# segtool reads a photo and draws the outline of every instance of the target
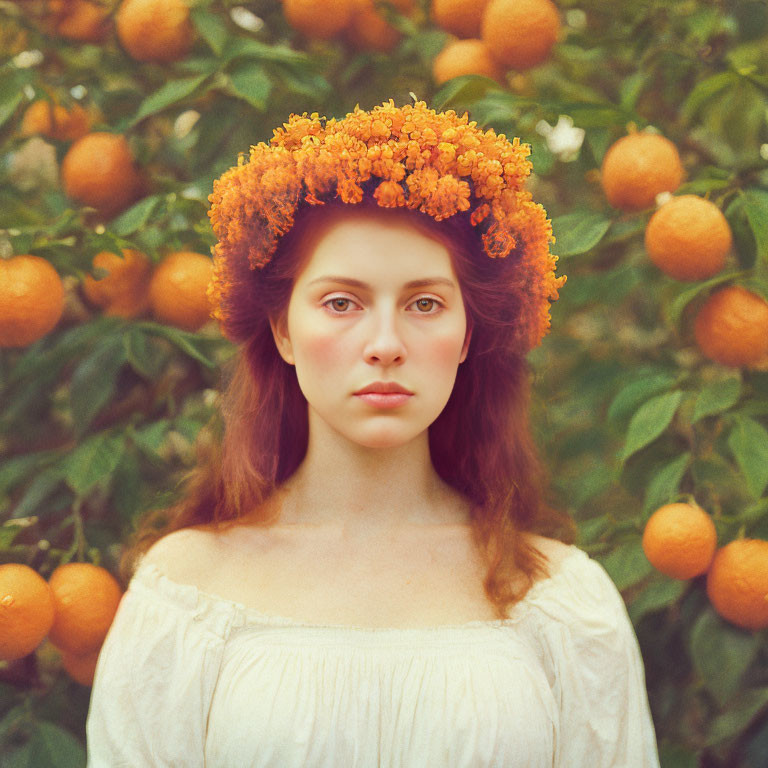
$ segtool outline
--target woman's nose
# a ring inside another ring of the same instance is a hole
[[[371,314],[366,345],[366,357],[375,357],[383,362],[405,354],[405,347],[402,330],[399,324],[395,311],[388,310]]]

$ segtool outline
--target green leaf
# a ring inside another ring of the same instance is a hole
[[[720,284],[742,276],[743,272],[736,272],[730,271],[718,275],[706,281],[698,282],[691,287],[686,287],[667,305],[663,307],[666,322],[671,325],[678,325],[683,312],[688,304],[699,295]]]
[[[635,412],[628,427],[626,439],[621,458],[625,461],[636,452],[651,443],[663,433],[670,424],[681,401],[683,393],[679,390],[657,396],[646,402]]]
[[[39,474],[30,482],[25,491],[13,509],[13,518],[20,518],[35,514],[41,518],[50,517],[53,511],[50,504],[43,505],[54,493],[58,488],[62,480],[62,474],[59,468],[50,468]]]
[[[610,520],[607,515],[604,515],[584,521],[579,521],[578,527],[580,536],[579,537],[581,542],[587,544],[595,542],[608,528],[610,524]]]
[[[207,8],[199,7],[193,7],[190,13],[191,19],[196,29],[202,38],[206,41],[213,52],[219,57],[222,53],[228,37],[228,33],[226,25],[223,19],[218,15],[210,12]]]
[[[136,449],[127,449],[112,474],[111,497],[111,507],[123,522],[129,522],[141,508],[142,492],[146,482],[142,477],[138,455]]]
[[[133,438],[137,446],[154,458],[158,458],[158,451],[165,439],[171,425],[169,419],[161,419],[141,429],[134,430],[133,434]]]
[[[745,416],[739,416],[734,419],[734,423],[727,441],[730,449],[747,482],[747,487],[752,496],[759,499],[768,484],[768,430],[755,420]]]
[[[705,742],[705,746],[712,746],[740,734],[745,731],[750,724],[768,704],[768,687],[750,689],[741,692],[735,704],[726,712],[715,719],[710,726],[709,735]]]
[[[664,768],[699,768],[700,764],[697,753],[693,752],[690,748],[681,744],[674,744],[660,739],[659,746],[659,751],[660,765]]]
[[[630,110],[634,109],[638,99],[643,90],[650,80],[650,75],[645,72],[638,70],[625,78],[621,85],[620,92],[620,99],[621,107],[625,110]]]
[[[159,195],[151,195],[141,200],[110,222],[110,228],[118,235],[122,237],[126,237],[143,228],[146,224],[156,207],[163,198]]]
[[[621,544],[606,556],[600,560],[602,564],[614,582],[618,590],[622,591],[638,583],[655,570],[646,557],[642,547],[641,538]]]
[[[15,456],[0,463],[0,496],[7,493],[24,480],[32,473],[37,471],[40,466],[48,462],[56,453],[52,451],[44,451],[20,456]]]
[[[701,107],[716,95],[728,87],[733,85],[738,81],[738,77],[735,73],[729,71],[718,73],[699,82],[691,91],[683,103],[681,109],[681,113],[686,121],[690,121],[697,114]]]
[[[744,210],[755,238],[759,257],[768,263],[768,192],[757,189],[750,189],[743,192]]]
[[[229,70],[229,78],[234,94],[247,102],[260,111],[265,111],[267,107],[267,101],[272,89],[272,81],[263,66],[259,63],[245,61],[237,64]]]
[[[654,579],[639,592],[628,608],[628,612],[633,623],[637,623],[645,615],[675,603],[683,594],[687,586],[687,582],[680,580],[661,577]]]
[[[704,417],[723,412],[734,406],[740,397],[742,383],[739,377],[730,377],[725,379],[711,382],[706,384],[699,393],[697,397],[691,422],[694,423]]]
[[[67,482],[71,489],[80,496],[84,496],[99,482],[112,473],[120,461],[125,446],[125,434],[115,435],[106,432],[101,432],[88,438],[62,460],[61,466]]]
[[[442,111],[452,107],[469,104],[480,99],[490,90],[499,89],[499,84],[491,78],[479,75],[465,75],[446,81],[433,97],[434,108]]]
[[[75,433],[78,437],[84,434],[96,415],[111,398],[115,391],[117,376],[126,358],[126,352],[122,339],[116,335],[104,339],[98,344],[90,355],[80,362],[72,376],[70,394]]]
[[[607,232],[611,225],[611,220],[606,218],[602,215],[585,211],[563,215],[552,220],[553,232],[556,238],[554,249],[558,256],[571,256],[587,252],[596,246]]]
[[[246,37],[229,37],[221,58],[227,63],[237,57],[247,57],[286,64],[301,64],[311,68],[312,62],[308,54],[291,48],[286,45],[269,45]]]
[[[720,618],[712,608],[707,608],[697,620],[692,629],[690,639],[690,650],[692,662],[697,673],[706,687],[722,707],[726,705],[742,687],[741,683],[745,672],[757,654],[761,645],[759,635],[737,629]]]
[[[614,423],[620,423],[629,418],[632,413],[644,402],[653,396],[668,390],[674,385],[675,379],[672,375],[664,373],[649,375],[629,383],[614,397],[607,411],[607,418]]]
[[[149,115],[156,113],[183,100],[191,94],[208,78],[210,74],[203,74],[193,77],[173,80],[162,86],[156,91],[145,98],[129,125],[134,125]]]
[[[24,97],[22,92],[17,92],[14,94],[3,94],[3,98],[0,101],[0,127],[8,121],[13,115]]]
[[[136,328],[141,329],[158,336],[164,337],[192,358],[197,360],[209,368],[216,368],[216,363],[204,354],[200,349],[210,345],[211,341],[215,344],[219,344],[218,340],[205,339],[195,334],[172,327],[152,322],[136,323]]]
[[[26,529],[26,525],[14,524],[7,520],[0,528],[0,551],[4,551],[9,548],[18,534]]]
[[[157,342],[153,339],[151,344],[146,333],[136,327],[132,327],[124,334],[123,339],[127,362],[133,367],[136,372],[150,380],[157,378],[165,365],[165,354],[157,347]]]
[[[86,753],[80,741],[70,732],[51,722],[37,721],[29,741],[30,757],[30,764],[34,766],[46,766],[46,768],[71,768],[85,764],[86,758]]]
[[[643,514],[644,518],[664,504],[669,502],[678,492],[679,486],[688,466],[691,456],[690,452],[682,454],[656,472],[647,484],[643,507]]]

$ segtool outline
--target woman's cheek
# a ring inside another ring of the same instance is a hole
[[[433,365],[445,369],[451,369],[457,366],[460,358],[464,339],[463,335],[459,337],[455,334],[451,333],[437,337],[430,346],[430,355]]]
[[[338,371],[343,370],[338,365],[342,362],[344,345],[349,343],[341,339],[338,334],[314,333],[307,336],[305,348],[308,361],[313,368],[320,369],[334,369]]]

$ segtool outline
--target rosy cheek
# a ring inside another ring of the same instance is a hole
[[[463,337],[459,339],[453,334],[445,334],[447,335],[437,337],[431,340],[425,352],[429,357],[433,365],[442,368],[448,368],[456,364],[460,356]]]
[[[307,355],[311,364],[319,368],[329,367],[341,362],[343,357],[343,349],[349,344],[338,334],[326,334],[316,333],[308,336],[305,341],[305,347]]]

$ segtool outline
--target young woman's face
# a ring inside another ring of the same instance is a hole
[[[306,265],[294,285],[285,323],[271,326],[282,359],[296,367],[298,383],[311,408],[332,428],[352,440],[372,448],[403,444],[426,429],[443,410],[453,389],[459,363],[465,360],[470,339],[460,289],[447,247],[403,221],[358,214],[343,216],[324,228],[308,246]],[[354,393],[377,381],[394,382],[413,393],[401,404],[383,409]],[[424,285],[408,285],[415,281],[425,281]]]

